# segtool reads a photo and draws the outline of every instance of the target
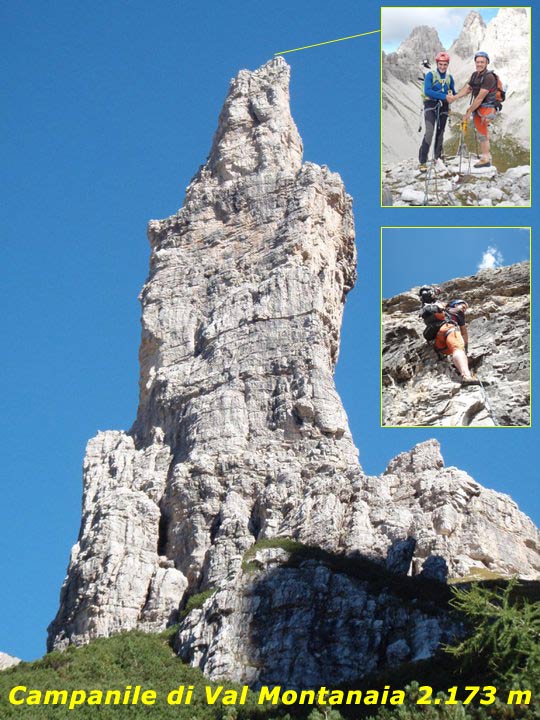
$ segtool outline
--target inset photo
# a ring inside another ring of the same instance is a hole
[[[381,230],[381,280],[382,302],[381,360],[381,425],[386,427],[531,427],[531,345],[530,290],[531,229],[518,227],[388,227]]]
[[[381,7],[381,183],[381,205],[388,206],[528,207],[531,203],[531,8],[525,7]]]

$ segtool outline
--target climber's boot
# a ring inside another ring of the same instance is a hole
[[[461,383],[463,386],[474,385],[480,385],[480,381],[476,375],[472,374],[468,376],[461,376]]]

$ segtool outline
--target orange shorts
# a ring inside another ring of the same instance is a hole
[[[451,355],[457,350],[465,350],[465,344],[459,327],[451,323],[445,323],[440,328],[435,340],[435,348],[441,353],[445,355]]]
[[[480,106],[474,113],[474,124],[478,134],[487,140],[488,138],[488,125],[496,117],[496,111],[494,107],[484,107]]]

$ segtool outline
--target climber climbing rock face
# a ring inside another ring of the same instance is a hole
[[[433,287],[423,286],[418,293],[422,304],[421,315],[427,326],[424,336],[427,340],[434,340],[434,346],[438,354],[452,357],[452,361],[460,375],[463,383],[476,382],[470,371],[467,356],[468,336],[465,315],[469,305],[463,299],[455,299],[446,304],[435,299],[436,294]]]
[[[463,118],[465,124],[472,116],[480,144],[481,154],[479,161],[474,167],[490,167],[491,159],[488,126],[496,115],[497,79],[494,73],[489,71],[488,67],[490,59],[487,53],[483,51],[479,51],[474,55],[475,69],[466,85],[456,94],[448,99],[448,103],[452,103],[464,96],[472,94],[472,101]]]

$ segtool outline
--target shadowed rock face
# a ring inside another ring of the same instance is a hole
[[[426,342],[422,335],[425,325],[419,314],[418,288],[383,302],[383,424],[390,425],[464,426],[522,426],[530,423],[530,308],[529,263],[521,263],[512,266],[482,271],[473,276],[453,280],[442,285],[442,299],[462,298],[470,304],[467,320],[469,335],[469,354],[471,366],[486,383],[485,393],[480,387],[463,388],[450,360],[438,358],[430,343]]]
[[[188,187],[184,207],[174,216],[148,225],[152,250],[149,280],[143,288],[140,399],[137,418],[131,432],[102,432],[88,444],[84,467],[83,515],[78,543],[74,546],[57,616],[49,628],[49,647],[62,647],[133,627],[156,631],[175,621],[188,596],[208,588],[221,589],[184,620],[176,643],[180,653],[211,676],[299,683],[304,673],[310,684],[324,684],[328,663],[316,659],[326,652],[331,634],[337,633],[332,657],[337,657],[340,633],[347,627],[347,656],[366,666],[431,652],[438,641],[424,642],[426,633],[435,639],[451,632],[441,609],[415,613],[404,599],[378,599],[365,581],[314,557],[289,568],[287,551],[265,550],[253,573],[242,567],[242,558],[255,541],[281,536],[336,554],[369,556],[382,570],[389,548],[391,569],[418,574],[427,558],[440,554],[453,574],[465,574],[475,564],[495,570],[535,574],[535,528],[507,497],[486,491],[457,469],[444,469],[437,443],[430,441],[397,458],[380,478],[367,478],[362,471],[333,378],[344,300],[356,277],[352,204],[338,175],[310,163],[301,164],[302,146],[288,106],[289,67],[278,58],[254,72],[242,71],[231,84],[208,161]],[[483,521],[491,536],[504,527],[504,540],[477,561],[478,527]],[[362,649],[353,649],[365,623],[374,623]],[[460,507],[478,495],[478,510],[462,516]],[[321,627],[322,610],[334,598],[331,619]],[[453,513],[445,509],[457,483],[460,488]],[[443,560],[430,560],[431,573],[445,567]],[[348,676],[341,665],[331,677],[338,681]],[[299,626],[294,637],[283,628]]]

